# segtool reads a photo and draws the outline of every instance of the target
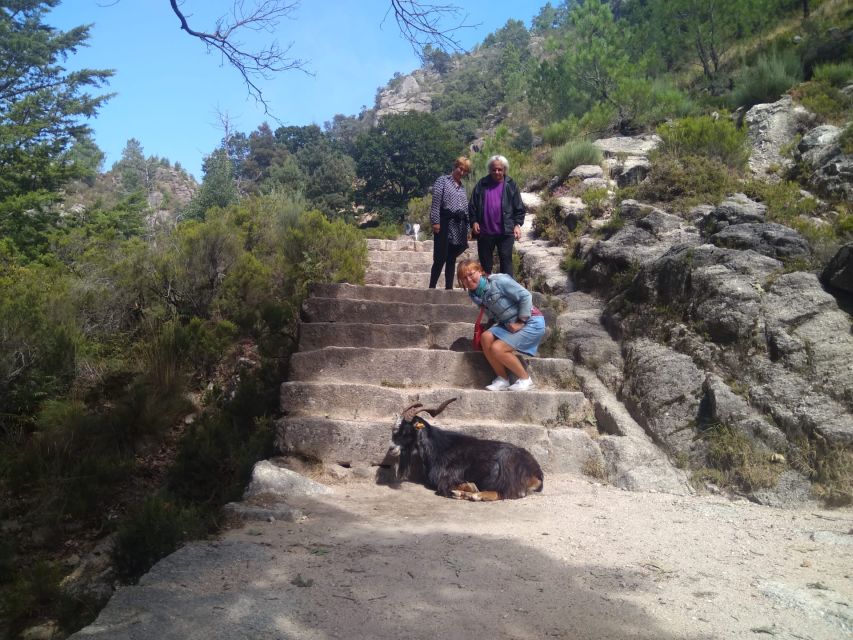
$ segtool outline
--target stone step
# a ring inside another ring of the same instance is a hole
[[[429,273],[405,273],[393,271],[379,271],[368,268],[365,275],[365,284],[370,285],[379,285],[389,287],[399,287],[415,289],[427,289],[429,284]]]
[[[413,324],[344,323],[338,322],[302,322],[299,331],[299,351],[308,351],[332,346],[347,347],[443,349],[458,351],[472,351],[473,326],[471,322],[457,323],[438,322],[427,325]]]
[[[417,242],[411,237],[403,237],[393,240],[385,239],[367,239],[368,250],[397,251],[405,251],[426,252],[430,254],[433,250],[433,241],[431,240]]]
[[[368,271],[380,272],[423,273],[429,274],[431,270],[431,266],[432,262],[422,262],[418,261],[406,262],[400,262],[386,261],[379,259],[371,259],[368,267]]]
[[[304,382],[292,381],[281,384],[280,406],[284,415],[319,416],[332,419],[391,420],[414,402],[420,402],[427,408],[435,408],[449,398],[457,397],[438,417],[442,420],[464,420],[486,423],[514,423],[556,427],[576,427],[592,423],[593,408],[581,391],[533,390],[520,395],[513,392],[491,392],[486,390],[449,388],[402,389],[354,383]]]
[[[415,289],[399,287],[375,285],[354,285],[344,283],[340,284],[316,284],[312,286],[311,295],[315,297],[326,298],[339,298],[393,302],[442,304],[457,304],[473,307],[471,300],[462,289],[456,289],[452,291],[441,289]]]
[[[433,260],[433,252],[413,251],[370,250],[368,250],[368,259],[370,263],[379,262],[398,264],[404,263],[421,264],[431,265]]]
[[[472,328],[478,313],[473,303],[469,305],[389,302],[369,300],[354,300],[339,298],[308,297],[302,305],[301,314],[302,320],[306,322],[334,322],[390,324],[430,324],[436,322],[468,322]]]
[[[306,416],[286,416],[276,421],[275,447],[283,454],[294,454],[346,466],[381,465],[392,465],[396,460],[387,456],[394,419],[374,420],[343,420]],[[546,473],[580,473],[592,466],[604,464],[600,451],[586,430],[568,427],[551,428],[528,424],[506,424],[442,420],[442,416],[429,421],[443,429],[458,431],[481,438],[502,440],[526,448],[537,460]]]
[[[458,387],[466,389],[481,389],[495,377],[482,352],[461,352],[432,349],[380,349],[349,347],[328,347],[314,351],[298,352],[291,357],[291,380],[306,381],[375,383],[384,386],[400,388],[429,387]],[[572,360],[551,358],[528,358],[528,371],[539,389],[577,389]]]

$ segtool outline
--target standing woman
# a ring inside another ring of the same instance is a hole
[[[434,236],[433,261],[431,270],[429,288],[435,288],[442,270],[445,269],[445,289],[453,289],[456,259],[468,248],[468,204],[466,191],[460,180],[470,172],[470,159],[460,156],[455,162],[451,174],[440,176],[436,181],[432,190],[432,203],[430,209],[430,219]]]
[[[503,155],[493,155],[488,162],[489,175],[480,180],[474,188],[469,205],[469,214],[477,241],[479,258],[486,273],[493,273],[493,253],[496,246],[498,249],[501,272],[514,277],[512,254],[514,241],[520,239],[526,211],[517,185],[507,174],[509,163]]]
[[[514,352],[519,351],[535,357],[545,331],[545,322],[541,312],[532,303],[532,294],[506,274],[495,274],[487,276],[479,262],[472,260],[464,260],[459,264],[457,275],[461,286],[467,290],[472,301],[483,308],[494,325],[484,332],[481,337],[482,350],[488,362],[496,374],[496,378],[485,388],[490,391],[526,391],[533,388],[533,382],[518,356]],[[512,385],[509,380],[509,372],[517,379]]]

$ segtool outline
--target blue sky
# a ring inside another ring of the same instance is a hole
[[[234,130],[249,133],[264,121],[278,126],[249,95],[237,71],[222,65],[217,53],[207,53],[202,43],[184,34],[167,0],[64,0],[46,19],[48,25],[64,30],[82,24],[93,24],[89,45],[67,60],[67,68],[115,69],[115,74],[106,90],[117,93],[91,122],[97,144],[106,153],[105,170],[118,160],[129,137],[140,140],[146,154],[164,157],[179,163],[200,181],[202,159],[218,145],[223,133],[220,114],[226,114]],[[391,0],[303,0],[293,14],[281,21],[275,33],[257,33],[261,41],[277,40],[282,47],[292,42],[290,55],[307,61],[313,77],[297,71],[287,71],[260,85],[274,115],[284,125],[322,125],[336,114],[357,115],[363,106],[372,107],[377,88],[386,84],[395,72],[407,73],[421,65],[408,43],[402,39],[392,16],[385,17]],[[465,7],[456,19],[477,26],[457,32],[463,46],[470,48],[511,19],[522,20],[527,27],[546,0],[493,0],[468,4],[458,0],[425,0],[425,4],[456,4]],[[193,15],[190,24],[201,31],[212,27],[217,16],[227,13],[233,0],[184,0],[181,10]]]

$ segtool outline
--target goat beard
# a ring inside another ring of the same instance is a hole
[[[398,481],[408,480],[414,482],[423,482],[426,478],[426,473],[422,461],[415,448],[405,448],[401,449],[398,462],[396,466],[397,470],[396,477]]]

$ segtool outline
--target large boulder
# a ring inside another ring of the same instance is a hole
[[[843,153],[839,141],[842,129],[831,125],[821,125],[808,132],[797,145],[794,158],[809,169],[808,183],[819,192],[834,198],[853,200],[853,155]]]
[[[766,219],[766,206],[752,200],[743,194],[736,193],[726,199],[716,207],[703,209],[701,213],[700,226],[705,234],[713,234],[733,225],[752,223],[763,223]]]
[[[814,116],[803,107],[795,104],[790,96],[786,95],[779,100],[773,103],[755,105],[747,111],[744,118],[751,147],[749,170],[756,175],[766,177],[775,177],[774,169],[789,169],[793,164],[791,160],[783,155],[782,150],[796,135],[801,134],[814,122]]]
[[[717,246],[743,250],[751,250],[763,255],[779,259],[787,259],[808,258],[812,252],[808,241],[798,232],[786,226],[774,223],[748,223],[729,226],[711,236],[710,241]]]
[[[848,243],[840,248],[826,266],[821,275],[821,279],[825,284],[849,293],[853,293],[853,243]]]
[[[693,362],[689,356],[647,339],[638,339],[628,343],[625,348],[625,378],[620,397],[635,419],[655,441],[671,454],[689,455],[694,445],[695,428],[705,375]]]

